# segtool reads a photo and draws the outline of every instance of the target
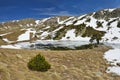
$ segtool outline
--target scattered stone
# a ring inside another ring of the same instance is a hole
[[[95,72],[96,76],[102,76],[104,74],[101,72],[96,72],[96,74]]]
[[[63,65],[62,65],[66,71],[67,68],[68,70],[67,66]]]
[[[17,58],[22,59],[23,58],[20,54],[16,54]]]
[[[70,60],[67,60],[67,62],[70,62]]]

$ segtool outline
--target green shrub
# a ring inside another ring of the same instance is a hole
[[[100,37],[105,36],[103,35],[107,32],[101,31],[96,30],[89,26],[87,27],[86,28],[86,29],[84,33],[83,32],[82,37],[93,37],[91,36],[96,35]]]
[[[1,35],[0,38],[1,39],[3,39]]]
[[[97,22],[97,28],[103,27],[103,26],[101,22],[97,21],[96,24]]]
[[[39,54],[37,55],[31,59],[28,63],[28,67],[30,70],[39,71],[43,72],[46,71],[51,68],[51,65],[46,61],[44,56],[42,56]]]
[[[98,46],[95,44],[87,44],[85,45],[80,46],[76,47],[75,46],[76,50],[89,49],[93,49],[93,48]]]

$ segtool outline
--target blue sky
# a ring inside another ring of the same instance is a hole
[[[65,15],[68,16],[75,16],[96,11],[103,9],[110,8],[119,8],[120,6],[120,0],[0,0],[0,22],[4,21],[15,20],[27,18],[33,18],[37,19],[53,16]]]

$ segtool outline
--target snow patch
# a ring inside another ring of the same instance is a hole
[[[36,20],[35,23],[38,24],[40,23],[40,20]]]
[[[6,38],[1,39],[3,40],[8,43],[10,43],[14,41],[10,41]]]
[[[65,33],[65,37],[62,37],[61,41],[62,40],[75,40],[88,41],[89,43],[90,38],[89,37],[85,37],[77,36],[76,38],[75,29],[71,29],[73,30],[68,30],[66,34]]]
[[[64,27],[62,26],[58,28],[53,31],[54,32],[58,31]]]
[[[22,34],[19,36],[17,41],[31,40],[30,39],[30,33],[33,33],[33,36],[36,32],[37,31],[32,31],[32,28],[31,28],[27,29],[27,31],[23,34]]]
[[[59,24],[63,24],[65,22],[61,21],[60,20],[59,16],[57,19],[57,23]]]
[[[0,34],[0,36],[4,36],[12,33],[13,32],[8,32],[10,33]]]
[[[108,67],[108,70],[105,72],[110,73],[117,73],[115,74],[120,75],[120,67],[116,66],[112,66],[114,67]]]
[[[49,26],[46,27],[42,29],[49,29],[51,27]]]
[[[65,37],[62,37],[62,41],[63,40],[67,39],[74,40],[75,36],[75,35],[74,31],[75,33],[75,29],[71,29],[73,30],[68,30],[66,34],[65,33]]]
[[[82,16],[78,17],[78,20],[81,19],[81,18],[86,16],[88,14],[83,14],[85,15],[80,15]]]
[[[15,49],[21,49],[21,46],[17,45],[4,45],[0,46],[0,48],[4,48]]]
[[[47,31],[43,32],[40,36],[42,40],[43,39],[48,36],[49,33]]]
[[[88,22],[87,21],[86,26],[90,26],[94,28],[94,30],[97,26],[96,22],[97,20],[93,17],[91,15],[90,20],[91,18],[90,22]]]
[[[44,23],[46,21],[52,17],[50,17],[48,18],[42,19],[41,22]]]
[[[104,11],[107,11],[111,12],[115,10],[116,9],[104,9]]]
[[[72,24],[71,20],[75,18],[73,17],[69,17],[69,18],[62,21],[59,21],[59,24],[63,24],[70,25]]]
[[[119,30],[120,32],[120,28],[114,28],[116,27],[112,28],[109,30],[107,32],[103,38],[104,41],[111,43],[114,43],[112,42],[116,43],[120,42],[120,36],[119,38],[120,35]],[[115,38],[117,39],[114,39]]]

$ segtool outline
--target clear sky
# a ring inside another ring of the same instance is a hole
[[[37,19],[53,16],[66,15],[70,16],[68,15],[78,15],[88,13],[95,11],[102,10],[100,9],[113,8],[119,8],[120,6],[120,0],[0,0],[0,22],[5,21],[11,20],[15,20],[27,18],[33,18]]]

